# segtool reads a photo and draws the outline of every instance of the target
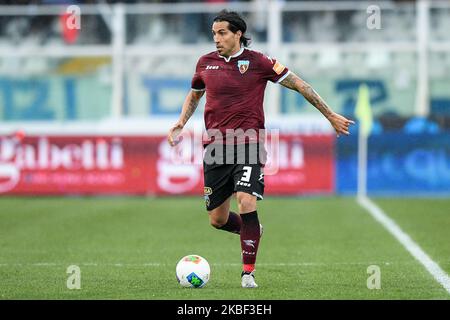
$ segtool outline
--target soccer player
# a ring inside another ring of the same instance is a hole
[[[203,163],[204,175],[204,192],[210,223],[213,227],[240,235],[243,267],[241,275],[241,283],[244,288],[257,288],[254,273],[257,253],[262,231],[257,212],[257,201],[263,198],[264,188],[262,150],[261,135],[249,136],[236,135],[229,140],[230,132],[257,132],[264,127],[263,97],[267,81],[278,83],[285,87],[300,93],[329,120],[337,135],[349,135],[349,125],[355,123],[334,112],[310,85],[276,60],[256,51],[247,49],[250,40],[245,34],[247,27],[245,22],[237,13],[223,10],[213,19],[212,32],[216,50],[199,58],[191,84],[191,89],[184,102],[179,120],[169,131],[168,138],[169,145],[174,146],[180,141],[177,137],[197,107],[202,97],[206,91],[206,101],[204,119],[210,141],[204,142],[205,154]],[[236,197],[239,213],[230,212],[230,203],[233,193]],[[257,161],[250,160],[251,149],[258,153]],[[209,161],[216,156],[222,154],[224,161]],[[240,153],[235,149],[244,150],[245,157],[239,160]],[[224,151],[216,146],[223,145]],[[232,151],[226,148],[233,145]],[[239,149],[237,145],[245,147]]]

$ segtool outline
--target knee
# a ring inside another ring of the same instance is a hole
[[[242,212],[246,213],[248,212],[255,211],[256,209],[256,197],[248,194],[242,194],[237,197],[239,210],[242,214]]]
[[[223,219],[210,217],[210,225],[215,228],[218,229],[222,227],[222,226],[226,224],[226,221],[223,221]]]

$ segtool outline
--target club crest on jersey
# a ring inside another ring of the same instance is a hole
[[[249,67],[250,61],[246,60],[239,60],[238,63],[238,68],[241,74],[243,74],[247,71]]]

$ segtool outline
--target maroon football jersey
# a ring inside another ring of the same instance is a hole
[[[227,129],[241,129],[245,131],[249,129],[259,130],[264,128],[264,117],[263,100],[267,81],[278,82],[283,80],[288,74],[288,69],[274,59],[256,51],[242,48],[239,52],[228,58],[220,56],[217,51],[206,54],[199,59],[196,67],[196,71],[192,79],[191,88],[198,91],[206,90],[206,100],[204,116],[206,130],[217,129],[225,136]]]

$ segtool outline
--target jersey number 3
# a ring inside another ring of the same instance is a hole
[[[245,169],[245,171],[242,176],[241,181],[245,182],[249,182],[250,180],[251,175],[252,167],[248,166],[244,166],[243,169],[244,171]]]

